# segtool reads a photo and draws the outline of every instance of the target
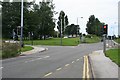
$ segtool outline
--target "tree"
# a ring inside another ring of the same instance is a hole
[[[37,8],[37,5],[36,8],[38,9],[34,9],[38,11],[36,11],[37,13],[39,18],[38,31],[37,32],[41,35],[39,36],[44,36],[44,39],[46,39],[46,35],[49,36],[50,36],[54,35],[54,31],[55,25],[53,17],[54,15],[54,4],[51,3],[53,2],[46,2],[42,1],[44,2],[40,2]]]
[[[68,24],[69,24],[68,17],[69,16],[65,15],[64,11],[61,11],[59,15],[57,24],[58,24],[57,28],[60,34],[61,34],[61,20],[62,22],[62,33],[64,37],[65,34],[65,30]]]
[[[86,27],[87,25],[86,32],[89,34],[93,34],[98,36],[102,36],[102,27],[104,23],[101,23],[97,17],[96,19],[94,15],[91,15],[88,22],[87,21]]]
[[[24,37],[28,37],[28,33],[32,33],[34,34],[34,38],[37,39],[39,38],[37,37],[44,36],[44,39],[46,39],[46,36],[53,36],[54,34],[54,29],[55,25],[53,17],[55,12],[54,9],[55,7],[53,3],[51,2],[47,2],[43,1],[38,4],[37,5],[34,1],[32,2],[24,2],[24,27],[23,31],[24,31],[23,33]],[[13,29],[15,30],[15,33],[17,33],[17,27],[20,26],[21,20],[21,2],[2,2],[2,20],[3,20],[2,24],[3,28],[2,27],[3,31],[3,36],[4,38],[8,38],[8,37],[13,34],[12,33]],[[32,6],[34,7],[31,7]],[[6,33],[7,32],[9,33]]]
[[[2,33],[4,38],[8,38],[13,35],[12,34],[13,29],[15,29],[15,33],[18,25],[19,27],[20,23],[20,2],[12,2],[14,3],[6,2],[2,2],[2,27],[3,25],[2,29]]]
[[[77,38],[77,33],[79,30],[79,26],[78,25],[70,24],[72,25],[68,25],[66,28],[65,33],[68,35],[72,35],[73,38],[73,35],[76,35]]]

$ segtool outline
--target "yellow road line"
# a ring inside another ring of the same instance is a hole
[[[84,55],[84,60],[83,71],[83,80],[85,77],[85,57]]]
[[[88,56],[84,56],[84,60],[83,71],[83,80],[89,80],[90,78],[89,67]]]
[[[86,72],[87,75],[88,80],[90,78],[89,71],[89,67],[88,56],[86,56],[87,68],[87,74]]]

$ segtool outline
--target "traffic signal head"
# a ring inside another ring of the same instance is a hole
[[[106,24],[107,25],[103,25],[103,34],[107,34],[108,32],[108,25]]]

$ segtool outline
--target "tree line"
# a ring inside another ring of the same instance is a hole
[[[36,4],[35,1],[31,2],[24,2],[24,15],[23,19],[24,24],[23,33],[24,38],[28,38],[28,37],[32,36],[33,39],[46,39],[48,37],[53,37],[57,34],[59,34],[58,38],[59,37],[61,36],[61,31],[62,33],[62,37],[72,35],[72,36],[74,35],[78,36],[76,35],[80,34],[79,31],[80,30],[79,25],[71,24],[69,24],[69,20],[67,15],[66,15],[64,11],[61,11],[59,14],[57,25],[58,32],[54,32],[56,31],[54,29],[56,25],[55,23],[56,19],[54,17],[55,13],[56,14],[58,13],[53,9],[55,9],[55,5],[52,1],[50,2],[45,2],[44,0],[40,2],[38,3],[40,4]],[[1,2],[2,10],[2,37],[5,38],[12,38],[13,36],[13,34],[20,35],[20,31],[21,15],[21,2],[15,2],[15,0],[12,1],[14,2],[9,2],[9,0],[3,0],[3,2]],[[93,15],[92,14],[89,18],[89,20],[86,25],[87,26],[86,31],[89,34],[93,34],[98,36],[102,36],[102,27],[105,23],[100,22],[100,20]],[[62,30],[61,28],[62,26]]]
[[[54,34],[55,23],[55,19],[53,18],[55,13],[57,12],[54,11],[55,5],[54,6],[53,2],[45,2],[44,0],[41,2],[38,3],[40,4],[36,4],[35,1],[31,2],[24,2],[24,14],[23,14],[24,16],[23,20],[24,24],[24,29],[23,33],[24,37],[28,37],[29,33],[31,35],[33,34],[34,35],[33,38],[36,39],[42,39],[43,36],[45,40],[47,36],[53,36]],[[20,34],[20,30],[21,16],[21,2],[13,2],[15,1],[11,2],[5,2],[3,1],[1,5],[2,5],[2,30],[3,38],[9,38],[13,36],[13,29],[15,34]]]

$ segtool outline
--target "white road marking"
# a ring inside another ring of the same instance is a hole
[[[65,65],[66,67],[70,65],[71,64],[67,64]]]
[[[49,58],[51,56],[46,56],[43,58]]]
[[[31,62],[42,59],[43,58],[36,58],[38,59],[28,60],[30,61],[25,61],[25,63]]]
[[[62,69],[63,68],[57,68],[59,69],[55,69],[58,71]]]
[[[3,67],[0,67],[0,69],[3,69]]]
[[[75,60],[78,61],[79,61],[79,59]]]
[[[75,61],[72,61],[73,64]]]
[[[35,60],[39,60],[43,58],[38,58]]]
[[[25,61],[25,63],[36,61],[44,58],[49,58],[51,56],[46,56],[42,58],[32,59],[34,60]]]
[[[48,48],[45,49],[48,50]]]
[[[49,73],[44,76],[45,77],[46,77],[52,74],[52,72]]]

